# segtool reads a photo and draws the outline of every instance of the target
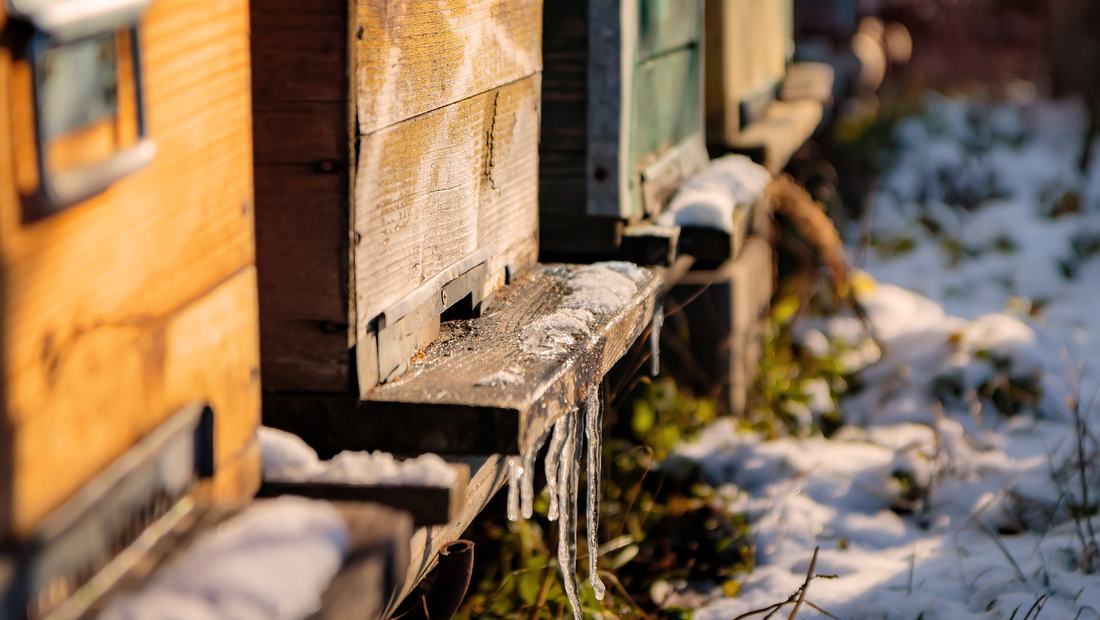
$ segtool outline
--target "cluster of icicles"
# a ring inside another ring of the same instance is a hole
[[[575,620],[582,620],[576,573],[577,549],[576,545],[577,511],[580,466],[582,455],[580,432],[579,409],[575,407],[557,421],[552,428],[523,447],[522,457],[509,457],[507,512],[509,520],[529,519],[533,516],[535,462],[548,436],[550,441],[545,461],[545,472],[549,497],[548,520],[559,520],[558,562]],[[607,589],[598,574],[598,538],[603,410],[600,401],[600,389],[598,384],[588,388],[585,400],[584,427],[587,449],[587,509],[586,513],[589,578],[597,600],[603,600]],[[653,315],[649,338],[651,373],[655,377],[659,371],[659,338],[664,318],[663,303],[658,302]]]
[[[548,518],[552,521],[559,520],[558,563],[563,575],[566,592],[576,620],[582,619],[575,568],[577,556],[576,539],[577,511],[580,465],[582,457],[579,410],[575,408],[555,423],[551,432],[545,433],[525,448],[523,456],[509,458],[508,518],[514,522],[521,517],[528,519],[533,515],[535,461],[548,435],[550,442],[545,461],[545,471],[549,496]],[[586,397],[583,423],[587,447],[587,533],[590,582],[598,600],[603,600],[606,589],[598,574],[597,563],[599,502],[603,408],[600,406],[599,385],[589,388]]]

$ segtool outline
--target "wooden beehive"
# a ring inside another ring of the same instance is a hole
[[[543,127],[540,148],[540,236],[542,253],[557,256],[603,256],[618,251],[626,227],[656,216],[683,181],[703,168],[707,160],[703,135],[702,66],[703,5],[701,0],[563,0],[545,3],[543,52],[545,64]]]
[[[784,79],[788,76],[788,61],[793,55],[793,0],[706,0],[706,127],[708,147],[712,155],[733,152],[747,154],[775,175],[782,170],[791,156],[813,133],[822,119],[824,100],[811,98],[788,98],[792,93],[808,91],[804,86],[788,91],[783,90]],[[829,83],[813,86],[808,92],[831,91],[832,73],[810,72],[815,80]]]
[[[195,413],[207,404],[213,414],[213,479],[200,485],[199,495],[229,500],[252,496],[259,484],[259,456],[254,434],[260,411],[256,276],[254,261],[247,3],[243,0],[214,3],[158,0],[146,8],[141,1],[121,25],[110,25],[99,39],[81,23],[59,26],[50,3],[35,3],[31,12],[0,9],[0,255],[0,345],[2,369],[0,471],[0,534],[18,539],[32,535],[41,522],[114,461],[183,410]],[[96,103],[79,95],[79,81],[94,74],[110,87],[99,117],[81,117]],[[98,44],[99,69],[72,71],[77,45]],[[76,104],[63,121],[54,116],[67,102]],[[131,515],[103,515],[120,528]]]
[[[707,79],[706,106],[708,139],[731,143],[744,127],[761,117],[774,98],[786,71],[788,52],[793,44],[791,0],[706,0],[707,30]]]
[[[287,0],[258,0],[252,3],[253,105],[255,120],[258,266],[260,284],[261,346],[265,389],[276,392],[361,393],[402,372],[410,357],[435,337],[442,312],[471,314],[500,285],[535,262],[537,251],[537,162],[541,77],[541,0],[467,0],[440,5],[434,1],[317,0],[304,4]]]

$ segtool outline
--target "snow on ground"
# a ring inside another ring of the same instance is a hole
[[[700,463],[710,482],[721,486],[754,525],[758,566],[744,578],[736,598],[715,597],[695,614],[695,620],[723,620],[788,599],[802,584],[815,547],[821,546],[816,572],[837,577],[812,581],[806,599],[839,618],[1100,618],[1100,578],[1084,568],[1097,566],[1094,527],[1082,514],[1094,510],[1100,490],[1093,425],[1080,434],[1068,397],[1090,402],[1100,367],[1100,262],[1091,258],[1100,248],[1100,165],[1082,175],[1078,169],[1087,118],[1077,102],[1046,102],[1018,108],[929,95],[924,114],[897,126],[897,150],[874,198],[870,230],[873,241],[855,285],[881,348],[863,342],[861,322],[845,315],[807,320],[797,330],[802,344],[822,356],[834,341],[845,341],[862,388],[837,403],[848,425],[831,438],[793,437],[767,442],[738,430],[730,419],[712,424],[694,443],[678,445],[675,456]],[[1081,481],[1079,447],[1086,453],[1087,503]],[[810,605],[802,606],[799,618],[827,617]],[[1080,366],[1084,366],[1083,390],[1075,387]],[[810,408],[816,412],[832,408],[823,402]]]

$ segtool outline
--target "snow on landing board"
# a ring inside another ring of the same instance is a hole
[[[298,436],[278,429],[261,427],[257,433],[261,446],[263,465],[263,483],[260,496],[296,495],[320,499],[379,503],[412,513],[418,526],[437,525],[449,522],[460,511],[465,500],[470,469],[465,465],[451,465],[435,454],[426,454],[412,459],[400,460],[385,452],[345,451],[326,461],[320,460],[315,451]]]
[[[554,422],[585,398],[585,389],[597,383],[649,325],[658,300],[662,278],[654,271],[618,261],[585,266],[543,265],[522,276],[515,283],[500,290],[482,318],[443,324],[440,339],[428,347],[401,378],[370,391],[366,408],[360,415],[381,431],[417,441],[416,449],[461,454],[469,444],[494,453],[522,454],[550,430]],[[502,381],[499,372],[503,368],[509,371],[508,381]]]

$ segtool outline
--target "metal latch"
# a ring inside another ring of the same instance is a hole
[[[95,597],[88,590],[105,590],[110,584],[96,583],[113,561],[151,525],[172,511],[188,494],[197,478],[213,476],[213,414],[212,409],[193,403],[172,416],[83,487],[59,509],[44,519],[31,538],[20,543],[0,556],[0,617],[11,618],[77,617]]]
[[[138,20],[151,0],[7,0],[7,13],[13,18],[30,22],[36,29],[26,49],[34,102],[34,132],[38,186],[35,206],[27,219],[35,219],[80,202],[105,190],[114,182],[145,167],[156,155],[156,146],[148,137]]]
[[[379,379],[384,382],[391,380],[406,370],[411,356],[438,337],[440,316],[448,309],[460,302],[468,299],[472,313],[479,313],[486,294],[486,283],[489,279],[489,261],[493,254],[492,246],[486,246],[448,267],[382,313],[378,320],[378,357]]]

